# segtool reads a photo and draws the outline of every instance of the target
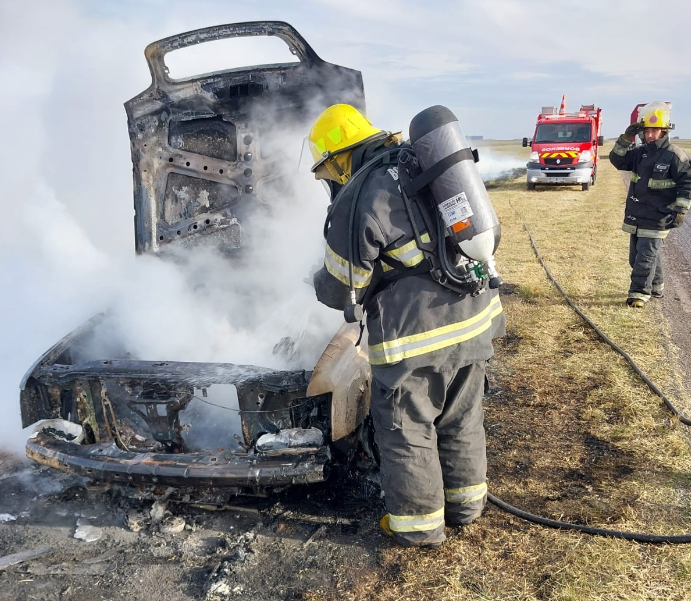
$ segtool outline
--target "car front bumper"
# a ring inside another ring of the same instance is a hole
[[[172,454],[140,453],[123,451],[113,442],[82,445],[71,443],[38,433],[26,443],[26,455],[39,463],[70,473],[101,481],[139,485],[166,485],[178,487],[214,487],[261,488],[321,482],[327,478],[330,453],[327,447],[298,449],[291,449],[284,454],[268,455],[261,454],[235,455],[231,453],[207,454]]]

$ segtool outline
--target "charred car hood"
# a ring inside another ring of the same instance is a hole
[[[229,250],[243,245],[243,223],[252,205],[275,203],[285,189],[284,175],[287,168],[297,168],[283,159],[280,140],[288,132],[305,131],[323,109],[335,103],[348,103],[365,110],[361,72],[324,62],[294,28],[284,22],[253,22],[211,27],[174,36],[149,44],[144,53],[152,76],[151,87],[125,103],[134,171],[135,242],[137,253],[157,252],[169,243],[195,244],[207,237]],[[168,52],[208,41],[247,36],[274,36],[286,43],[297,62],[236,69],[178,80],[171,79],[163,59]]]

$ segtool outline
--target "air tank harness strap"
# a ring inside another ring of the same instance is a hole
[[[463,148],[447,156],[432,166],[414,179],[404,187],[404,191],[409,197],[413,196],[440,176],[447,170],[454,165],[464,160],[472,160],[478,163],[479,157],[477,149]]]
[[[354,249],[357,242],[356,237],[358,233],[355,227],[355,219],[360,193],[368,175],[379,165],[398,164],[398,154],[402,148],[398,147],[387,150],[377,155],[357,170],[339,192],[333,201],[328,214],[324,229],[325,237],[328,232],[330,222],[334,207],[344,196],[344,191],[352,187],[353,189],[350,208],[348,240],[348,274],[350,294],[353,304],[346,307],[344,313],[348,322],[360,321],[360,335],[355,345],[359,346],[364,328],[362,308],[358,313],[357,308],[353,276]]]
[[[379,260],[395,270],[395,274],[387,271],[377,285],[373,286],[377,290],[372,294],[375,294],[391,283],[402,278],[417,275],[424,274],[429,275],[431,267],[430,263],[427,258],[424,259],[414,267],[407,267],[400,262],[390,257],[385,257],[380,255]],[[366,292],[365,298],[368,297]]]
[[[419,165],[414,159],[414,154],[403,152],[399,158],[399,179],[401,186],[401,192],[407,213],[414,232],[416,244],[425,257],[425,261],[429,266],[429,274],[434,281],[446,288],[461,295],[477,291],[468,287],[468,282],[456,279],[445,265],[449,263],[447,253],[450,252],[444,232],[445,225],[439,212],[435,211],[435,218],[429,214],[428,209],[434,205],[433,200],[429,198],[430,192],[422,190],[409,197],[406,190],[415,188],[412,184],[416,181],[421,181],[424,174],[416,175],[420,170]],[[414,202],[429,234],[431,239],[427,242],[423,241],[417,223],[413,209]],[[443,169],[447,169],[453,165],[446,164]],[[466,157],[471,153],[462,153]],[[461,161],[456,160],[453,164]]]
[[[345,191],[355,189],[352,200],[352,207],[349,226],[351,233],[353,229],[354,210],[359,199],[359,193],[366,176],[376,167],[380,165],[390,165],[397,164],[397,158],[401,148],[393,148],[382,152],[366,163],[357,169],[346,183],[340,189],[336,195],[332,200],[327,210],[327,217],[324,224],[323,231],[323,235],[326,240],[334,211],[342,198],[346,197]],[[349,261],[352,261],[352,255],[349,255]],[[355,168],[355,162],[352,167]]]

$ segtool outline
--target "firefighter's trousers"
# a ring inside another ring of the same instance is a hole
[[[639,237],[635,234],[631,234],[629,252],[629,263],[632,268],[629,298],[637,298],[645,302],[649,300],[652,292],[661,293],[664,287],[661,257],[661,250],[664,239],[658,238]]]
[[[482,401],[485,382],[485,361],[471,364],[458,370],[445,371],[430,367],[414,369],[397,389],[386,388],[374,375],[372,386],[371,411],[375,426],[375,439],[380,452],[382,487],[389,516],[389,526],[396,541],[404,545],[422,545],[439,543],[445,540],[444,524],[468,524],[479,516],[486,502],[486,451]]]

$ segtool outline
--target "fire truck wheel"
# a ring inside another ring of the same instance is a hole
[[[581,184],[582,188],[582,191],[588,191],[591,184],[589,183],[583,183]]]
[[[528,191],[534,191],[536,187],[535,183],[527,182],[527,184],[526,186]]]

